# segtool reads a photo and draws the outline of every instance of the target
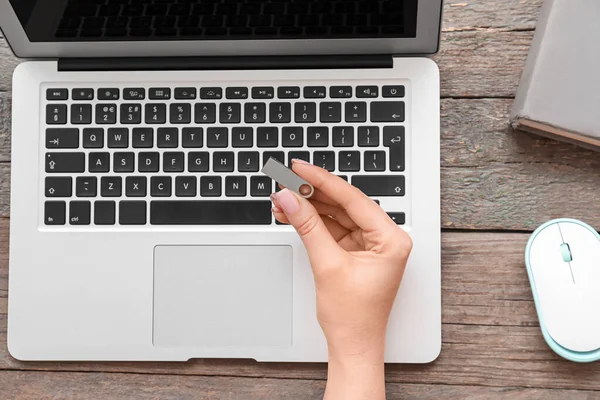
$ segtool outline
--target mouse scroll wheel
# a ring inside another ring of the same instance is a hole
[[[572,255],[570,248],[570,247],[567,243],[563,243],[560,247],[561,249],[561,253],[562,257],[565,262],[570,262],[573,260]]]

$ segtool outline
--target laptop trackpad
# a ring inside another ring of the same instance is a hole
[[[292,250],[291,246],[156,246],[154,252],[153,345],[159,346],[204,347],[223,347],[290,346],[292,339]]]

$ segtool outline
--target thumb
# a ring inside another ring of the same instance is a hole
[[[312,263],[313,261],[322,260],[326,257],[331,257],[334,250],[339,248],[337,243],[333,238],[324,223],[321,217],[311,203],[306,199],[287,189],[284,189],[274,194],[275,199],[290,223],[298,233],[306,248]]]

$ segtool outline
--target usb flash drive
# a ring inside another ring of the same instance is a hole
[[[260,171],[285,187],[297,193],[304,198],[310,198],[314,192],[314,187],[296,174],[290,169],[275,159],[271,157]]]

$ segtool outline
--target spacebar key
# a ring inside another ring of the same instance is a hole
[[[269,225],[272,221],[272,216],[271,209],[272,205],[270,201],[225,201],[212,200],[210,201],[151,201],[150,206],[150,223],[153,225]]]
[[[352,184],[369,196],[405,196],[405,177],[401,175],[391,175],[387,176],[381,175],[358,175],[352,177]]]

